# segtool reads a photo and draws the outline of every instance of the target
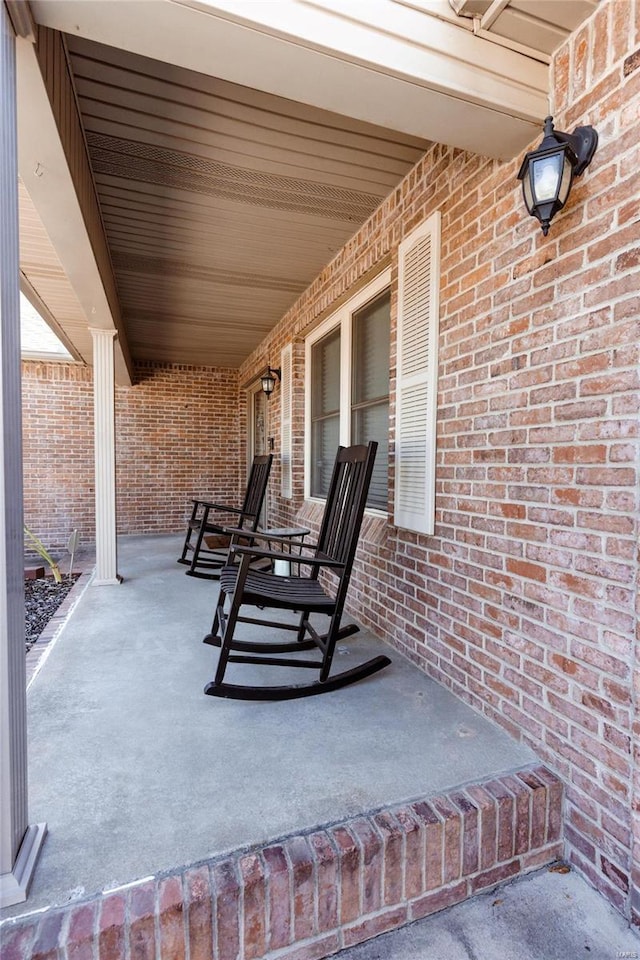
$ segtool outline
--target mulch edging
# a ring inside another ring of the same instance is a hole
[[[79,575],[72,588],[63,600],[42,632],[26,654],[26,684],[28,688],[38,671],[50,647],[54,643],[72,611],[88,584],[89,578],[95,567],[95,560],[92,556],[82,560],[78,560],[74,565],[74,569]]]
[[[71,590],[79,576],[77,572],[64,575],[58,583],[52,575],[31,577],[26,574],[24,579],[25,599],[25,640],[26,652],[33,646]]]

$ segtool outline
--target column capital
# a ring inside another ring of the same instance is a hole
[[[105,339],[115,340],[118,335],[118,331],[114,329],[106,329],[94,327],[89,327],[90,332],[94,340],[99,339]]]

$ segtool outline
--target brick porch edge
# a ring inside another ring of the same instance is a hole
[[[263,959],[318,960],[344,948],[443,909],[493,885],[561,857],[563,784],[544,767],[538,766],[452,792],[362,816],[320,830],[168,873],[83,901],[4,922],[2,932],[3,960],[232,960]]]

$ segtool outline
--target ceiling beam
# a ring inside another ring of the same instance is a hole
[[[16,42],[17,70],[19,170],[25,187],[54,247],[64,270],[83,310],[88,326],[117,331],[116,360],[117,383],[124,385],[133,384],[133,368],[120,311],[111,263],[74,96],[59,35],[39,28],[37,44],[18,38]]]
[[[28,0],[5,0],[5,5],[14,31],[17,36],[35,42],[36,32],[36,26],[31,13]]]
[[[489,30],[495,21],[509,4],[510,0],[494,0],[480,19],[480,27],[484,30]]]

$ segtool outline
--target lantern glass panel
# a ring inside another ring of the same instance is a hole
[[[565,204],[569,194],[572,181],[573,166],[565,152],[563,159],[563,165],[562,180],[560,186],[558,199],[563,206]]]
[[[534,206],[534,201],[530,177],[530,169],[528,168],[525,175],[522,180],[523,192],[526,206],[529,213],[531,214]]]
[[[561,181],[563,153],[553,155],[532,160],[531,165],[532,170],[531,177],[535,202],[539,204],[555,200],[558,194],[558,189]]]

